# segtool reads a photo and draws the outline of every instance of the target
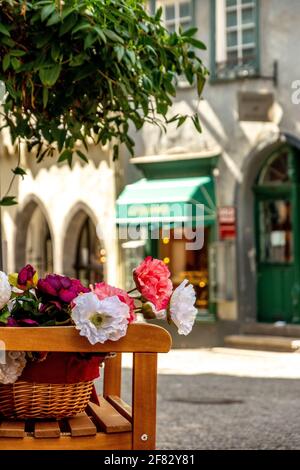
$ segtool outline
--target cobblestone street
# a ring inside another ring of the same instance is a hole
[[[216,348],[211,350],[175,350],[159,358],[158,419],[157,448],[162,449],[300,449],[300,354],[234,350],[222,348]],[[124,398],[130,384],[130,368],[124,373]],[[130,359],[127,355],[124,359],[124,365],[130,367]]]

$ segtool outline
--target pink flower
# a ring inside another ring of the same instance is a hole
[[[92,291],[96,294],[99,300],[102,300],[108,297],[117,296],[121,302],[125,303],[129,308],[129,312],[130,316],[128,320],[129,324],[135,320],[135,315],[134,308],[135,310],[134,300],[129,296],[127,292],[122,289],[114,287],[109,285],[104,282],[100,283],[96,283],[94,287],[90,286]]]
[[[89,289],[83,286],[79,280],[75,279],[68,278],[68,277],[55,274],[48,274],[44,279],[40,279],[37,286],[39,294],[43,297],[47,296],[48,300],[57,300],[61,302],[69,303],[76,297],[81,293],[89,292]]]
[[[170,272],[167,266],[160,260],[148,256],[144,260],[133,272],[134,280],[137,288],[144,298],[152,303],[157,311],[166,309],[172,293],[173,287],[170,278]]]

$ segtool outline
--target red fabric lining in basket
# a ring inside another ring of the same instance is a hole
[[[87,357],[72,353],[57,353],[48,353],[47,357],[43,362],[28,361],[19,379],[29,382],[42,383],[62,384],[66,383],[70,384],[79,382],[92,381],[100,376],[99,366],[103,362],[105,357],[104,355],[92,356]],[[95,386],[91,398],[92,402],[99,404]]]

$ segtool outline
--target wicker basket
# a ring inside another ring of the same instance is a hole
[[[93,381],[81,382],[73,384],[42,384],[22,381],[18,381],[10,385],[0,385],[0,413],[8,418],[19,418],[23,419],[30,418],[55,418],[59,419],[73,416],[84,411],[89,401],[93,387]]]

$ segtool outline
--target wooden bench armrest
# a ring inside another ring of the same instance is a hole
[[[130,352],[165,353],[169,351],[171,346],[171,339],[170,335],[166,330],[159,326],[141,323],[128,325],[128,330],[126,336],[117,341],[108,341],[104,344],[91,345],[85,337],[80,336],[79,331],[72,326],[56,327],[0,327],[0,342],[3,341],[2,346],[7,350],[32,351],[78,352],[95,352],[99,353],[118,352]]]

